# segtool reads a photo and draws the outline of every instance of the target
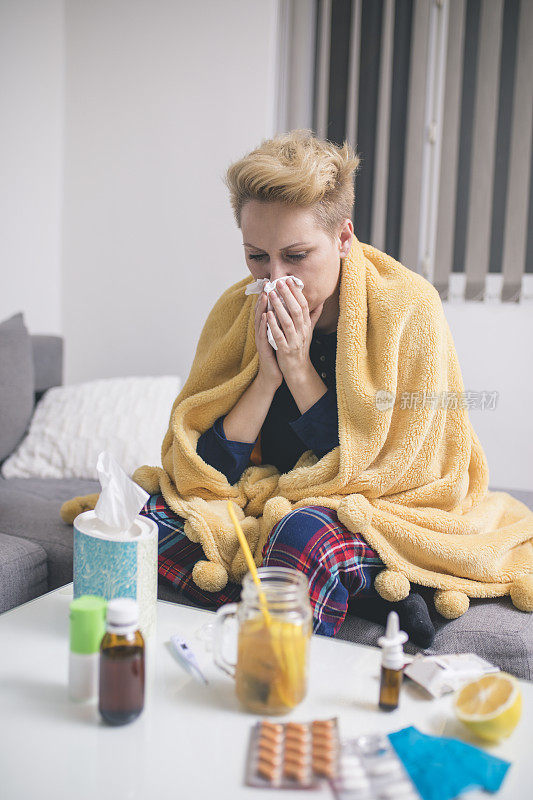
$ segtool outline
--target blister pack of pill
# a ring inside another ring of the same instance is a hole
[[[377,734],[373,735],[364,735],[351,739],[342,740],[340,744],[338,772],[331,782],[332,789],[337,800],[420,800],[420,795],[387,736]]]
[[[315,720],[309,723],[276,723],[266,720],[256,723],[251,730],[246,767],[246,784],[257,787],[285,789],[290,788],[312,789],[317,787],[321,778],[334,778],[337,773],[339,750],[339,742],[337,718],[324,720]]]

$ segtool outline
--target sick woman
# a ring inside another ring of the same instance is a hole
[[[342,147],[315,137],[310,130],[296,130],[267,140],[228,168],[225,178],[236,223],[242,234],[244,260],[252,281],[274,284],[273,290],[259,292],[255,308],[255,343],[260,362],[256,376],[232,408],[198,437],[197,454],[234,484],[252,463],[273,464],[282,474],[291,470],[305,451],[311,450],[319,459],[340,445],[336,385],[336,355],[340,278],[343,261],[353,242],[354,177],[361,160],[346,142]],[[395,603],[382,599],[373,586],[374,577],[385,565],[361,535],[348,530],[330,507],[310,505],[292,510],[272,528],[262,552],[262,566],[283,566],[303,571],[308,578],[315,633],[336,636],[348,612],[384,624],[389,610],[397,610],[401,625],[414,643],[427,648],[436,634],[421,587],[415,584],[407,598]],[[191,573],[195,563],[204,557],[201,546],[184,535],[184,519],[171,510],[161,494],[152,495],[141,513],[155,519],[159,530],[159,574],[172,583],[186,598],[203,607],[213,608],[239,599],[241,585],[230,581],[221,591],[205,592],[194,583]],[[276,347],[269,343],[268,328]],[[357,364],[345,366],[356,371]]]

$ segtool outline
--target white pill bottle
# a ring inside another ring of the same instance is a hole
[[[106,620],[107,602],[104,597],[93,595],[83,595],[70,602],[70,640],[69,663],[69,696],[71,700],[81,702],[95,701],[98,697],[99,663],[100,645],[106,629]]]

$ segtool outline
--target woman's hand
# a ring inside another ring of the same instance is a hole
[[[270,387],[278,388],[283,381],[283,375],[278,364],[275,352],[268,340],[267,335],[267,320],[266,316],[267,304],[267,296],[264,291],[260,295],[256,304],[255,315],[255,333],[256,345],[259,356],[259,369],[258,376]]]
[[[307,300],[299,287],[290,279],[286,281],[279,281],[276,285],[276,290],[270,291],[270,299],[275,312],[268,312],[267,320],[278,349],[276,353],[278,365],[286,379],[290,376],[294,378],[308,374],[310,370],[314,370],[310,359],[309,350],[314,327],[322,312],[323,303],[310,313]],[[286,310],[276,293],[278,290],[287,306]],[[276,320],[276,315],[279,320],[280,325]]]

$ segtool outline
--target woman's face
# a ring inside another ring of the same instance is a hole
[[[266,278],[271,281],[284,276],[294,275],[302,280],[304,284],[302,291],[307,301],[310,313],[322,303],[325,305],[318,324],[322,321],[336,324],[338,312],[338,291],[340,271],[340,259],[348,254],[353,238],[353,224],[349,218],[344,221],[333,240],[317,225],[310,208],[290,207],[277,201],[264,202],[251,200],[244,204],[241,215],[241,227],[246,260],[249,271],[255,279]]]

